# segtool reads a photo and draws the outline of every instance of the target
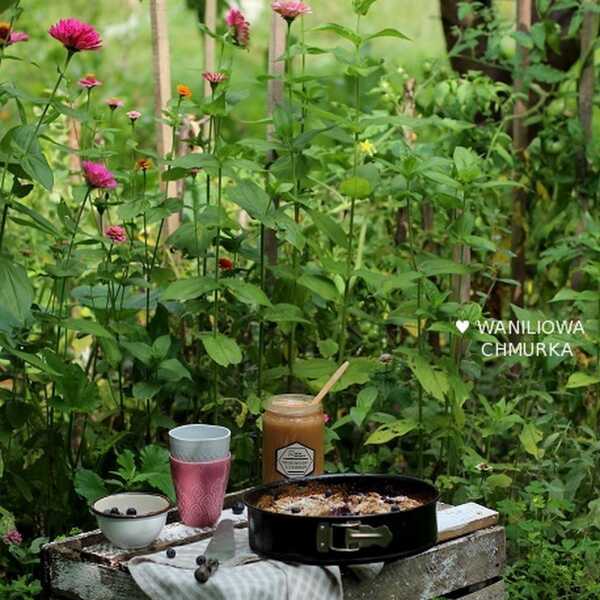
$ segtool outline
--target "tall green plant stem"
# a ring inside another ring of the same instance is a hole
[[[34,131],[28,139],[25,149],[23,152],[23,157],[26,156],[38,134],[42,124],[53,101],[60,85],[65,75],[67,68],[72,57],[73,53],[69,51],[67,55],[63,69],[59,69],[59,75],[48,100],[37,123]],[[5,199],[0,226],[0,251],[1,253],[3,243],[6,224],[12,196],[12,189]],[[1,190],[4,191],[4,184],[9,162],[13,155],[6,158],[3,171]]]
[[[353,196],[350,200],[349,226],[346,259],[346,275],[344,285],[344,291],[340,319],[340,328],[338,342],[338,361],[345,360],[347,338],[346,331],[348,306],[351,294],[352,267],[354,243],[355,209],[356,198]],[[354,101],[355,105],[354,128],[353,177],[356,177],[358,168],[358,156],[359,132],[361,108],[361,95],[360,76],[356,73],[354,79]],[[355,59],[358,64],[360,58],[360,45],[355,45]],[[356,32],[359,33],[360,29],[360,15],[357,15]]]
[[[419,477],[423,475],[424,434],[423,427],[423,388],[419,382],[417,391],[418,433],[417,460]],[[412,266],[415,271],[419,271],[416,259],[416,246],[414,238],[414,233],[412,221],[410,184],[409,182],[407,197],[407,223],[409,248]],[[423,353],[423,341],[421,320],[422,288],[422,283],[419,277],[417,285],[417,343],[420,357]]]

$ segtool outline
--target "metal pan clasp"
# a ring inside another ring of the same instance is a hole
[[[355,552],[363,548],[374,546],[387,547],[391,542],[393,537],[389,528],[385,525],[374,527],[362,524],[359,520],[350,522],[338,523],[320,523],[317,528],[317,550],[321,553],[325,553],[330,551],[343,552]],[[338,529],[343,529],[343,535],[338,535]],[[343,545],[339,546],[337,545],[340,538]]]

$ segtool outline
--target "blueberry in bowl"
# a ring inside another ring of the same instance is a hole
[[[90,507],[91,512],[96,516],[99,527],[104,535],[111,543],[120,548],[129,549],[143,548],[151,544],[158,536],[166,523],[167,515],[172,506],[170,500],[162,494],[134,492],[124,492],[103,497],[95,501]]]

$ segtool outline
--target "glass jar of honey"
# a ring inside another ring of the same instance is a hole
[[[267,483],[284,479],[290,479],[322,474],[324,465],[324,451],[325,431],[322,405],[312,403],[313,397],[297,394],[286,394],[271,397],[267,402],[263,416],[263,482]]]

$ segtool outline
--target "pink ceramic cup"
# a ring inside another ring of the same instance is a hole
[[[231,455],[227,457],[206,462],[186,462],[170,457],[171,471],[176,493],[177,503],[181,521],[185,524],[192,527],[209,527],[215,525],[221,514],[230,471]]]

